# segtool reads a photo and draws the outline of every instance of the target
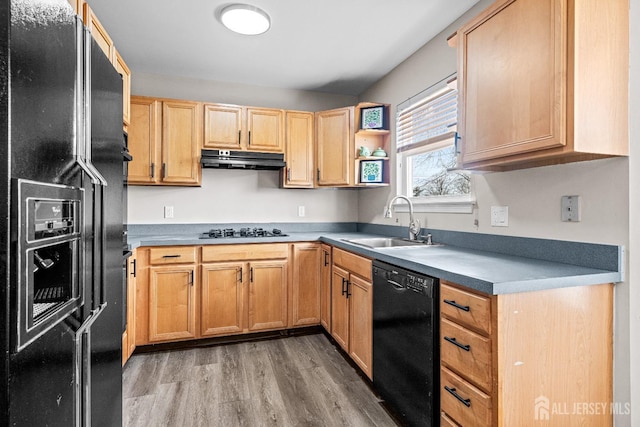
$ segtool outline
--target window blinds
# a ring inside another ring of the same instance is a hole
[[[456,79],[453,77],[439,83],[399,105],[396,124],[396,148],[397,152],[407,151],[439,142],[455,136],[457,120],[457,100]]]

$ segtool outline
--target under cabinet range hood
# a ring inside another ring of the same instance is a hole
[[[204,168],[246,169],[271,170],[279,170],[286,166],[284,159],[284,154],[280,153],[251,152],[245,151],[221,150],[203,150],[201,152],[201,163]]]

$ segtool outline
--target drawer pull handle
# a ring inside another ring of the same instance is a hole
[[[470,351],[470,345],[464,345],[458,342],[457,342],[456,338],[452,338],[445,336],[444,335],[444,339],[450,343],[455,345],[460,348],[466,351]]]
[[[451,388],[447,386],[444,386],[444,389],[452,395],[467,407],[471,407],[471,399],[465,399],[459,395],[456,391],[456,388]]]
[[[444,299],[443,302],[456,308],[462,310],[466,312],[468,312],[470,311],[470,307],[468,306],[463,306],[457,303],[454,300],[450,300]]]
[[[182,256],[178,254],[177,254],[175,255],[164,255],[163,258],[178,258]]]

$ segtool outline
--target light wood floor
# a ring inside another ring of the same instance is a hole
[[[279,426],[397,426],[368,386],[322,333],[253,342],[248,342],[203,348],[136,354],[128,361],[123,374],[123,388],[124,426]]]

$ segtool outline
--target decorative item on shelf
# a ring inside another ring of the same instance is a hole
[[[371,156],[378,157],[387,157],[387,153],[380,147],[372,152],[371,155]]]
[[[360,183],[382,183],[383,177],[383,160],[364,160],[360,162]]]
[[[369,157],[371,154],[371,152],[369,148],[364,146],[361,146],[359,152],[359,156],[362,157]]]
[[[361,129],[384,129],[384,120],[385,116],[384,111],[384,106],[377,106],[375,107],[361,108]]]

